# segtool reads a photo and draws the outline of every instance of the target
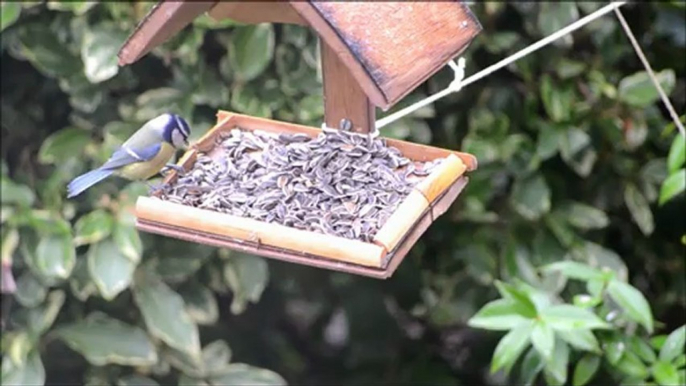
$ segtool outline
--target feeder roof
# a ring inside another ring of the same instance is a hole
[[[461,1],[346,2],[338,1],[291,1],[269,2],[236,1],[228,2],[167,2],[159,1],[139,24],[122,48],[119,54],[119,65],[131,64],[173,36],[205,12],[215,19],[228,18],[247,23],[274,22],[307,25],[314,29],[325,44],[332,49],[373,104],[385,110],[391,107],[454,58],[462,53],[481,30],[481,25],[465,3]]]

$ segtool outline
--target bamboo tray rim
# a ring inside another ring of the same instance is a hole
[[[397,236],[395,245],[381,244],[376,240],[365,241],[334,235],[326,235],[345,243],[350,241],[374,247],[381,247],[381,253],[378,264],[369,265],[359,264],[355,261],[320,255],[315,252],[280,246],[278,242],[262,243],[259,237],[253,240],[203,229],[197,224],[189,224],[189,226],[162,220],[152,212],[141,218],[140,212],[136,209],[137,226],[146,231],[197,242],[199,238],[218,240],[230,244],[225,246],[215,241],[214,245],[231,249],[250,249],[249,253],[258,254],[265,251],[270,257],[288,261],[284,254],[319,263],[317,264],[301,263],[342,271],[350,271],[350,269],[382,272],[392,267],[392,272],[404,258],[425,231],[457,198],[468,181],[465,172],[476,169],[476,158],[471,154],[379,136],[390,146],[398,149],[406,157],[419,162],[452,156],[458,158],[463,164],[462,171],[431,200],[426,200],[425,207],[417,214],[412,215],[408,220],[409,225]],[[192,170],[200,153],[211,154],[217,147],[216,139],[222,134],[237,129],[244,131],[253,131],[260,130],[273,133],[301,132],[314,138],[322,132],[321,128],[257,117],[219,110],[217,114],[217,123],[206,132],[191,146],[179,160],[177,164],[187,171]],[[193,209],[198,213],[204,212],[222,216],[227,214],[206,208],[198,208],[187,204],[171,202],[160,198],[159,192],[143,198],[160,200],[166,205]],[[236,216],[272,226],[285,227],[290,231],[295,230],[310,233],[318,233],[311,230],[300,229],[280,224],[273,224],[243,216]],[[180,176],[175,170],[164,177],[164,183],[173,183]],[[420,155],[420,160],[405,153],[407,149],[416,154],[421,154],[424,148],[431,149],[427,157]],[[460,184],[462,185],[448,202],[442,202],[448,193]],[[436,208],[439,204],[444,208],[436,215]],[[201,218],[202,214],[191,213],[191,217]],[[424,193],[413,186],[413,191]],[[408,239],[413,239],[411,245],[407,245]],[[139,197],[137,207],[143,197]]]
[[[433,211],[454,187],[458,187],[457,197],[470,179],[463,174],[431,204],[414,222],[394,249],[388,252],[385,256],[381,267],[372,267],[333,259],[306,252],[299,251],[263,244],[253,241],[226,236],[193,228],[172,225],[168,223],[145,219],[137,218],[136,223],[137,228],[148,232],[186,240],[192,242],[196,242],[200,239],[215,241],[211,245],[221,248],[249,250],[245,252],[286,262],[293,263],[295,259],[301,260],[298,264],[381,279],[385,279],[391,276],[409,252],[414,244],[404,253],[399,255],[398,251],[403,249],[410,238],[415,235],[420,225],[428,216],[430,220],[429,225],[433,223],[438,216],[433,217]],[[291,260],[277,255],[288,255],[296,258]],[[420,231],[418,238],[424,233],[426,229]],[[182,204],[170,203],[170,204],[183,206]],[[226,246],[227,242],[233,245]],[[209,209],[199,209],[205,211]],[[178,235],[183,233],[183,237]]]

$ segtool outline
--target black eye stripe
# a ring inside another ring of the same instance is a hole
[[[180,116],[174,115],[174,118],[177,126],[181,132],[184,136],[184,137],[188,137],[190,133],[189,134],[188,130],[179,117]]]

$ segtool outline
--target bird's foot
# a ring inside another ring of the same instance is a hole
[[[186,172],[184,168],[178,165],[172,164],[166,164],[162,169],[162,170],[165,174],[170,172],[172,170],[176,171],[180,176],[183,176]]]
[[[148,186],[149,190],[148,195],[153,195],[159,193],[164,193],[165,191],[169,186],[169,184],[163,183],[155,184],[151,184],[146,182],[147,187]]]

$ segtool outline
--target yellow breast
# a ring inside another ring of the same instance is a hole
[[[176,150],[168,142],[163,142],[161,149],[157,155],[152,159],[148,161],[135,163],[127,166],[121,169],[116,173],[122,177],[132,180],[147,180],[155,175],[167,164]]]

